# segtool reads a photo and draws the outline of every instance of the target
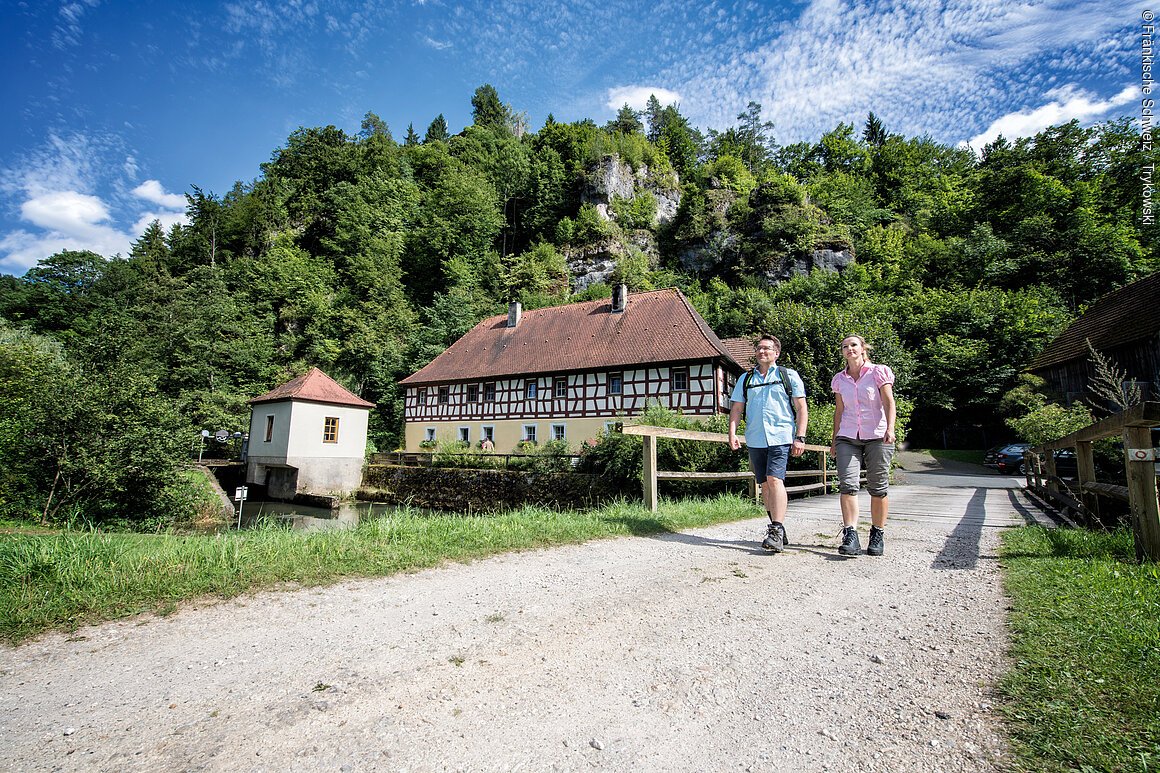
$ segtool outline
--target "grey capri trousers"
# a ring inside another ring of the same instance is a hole
[[[886,497],[888,493],[889,473],[895,446],[887,443],[882,439],[854,439],[838,436],[835,441],[836,462],[841,493],[852,495],[860,490],[860,470],[864,467],[867,474],[867,491],[873,497]]]

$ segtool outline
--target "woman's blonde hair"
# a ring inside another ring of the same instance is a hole
[[[853,338],[858,340],[862,346],[864,354],[864,358],[866,362],[871,362],[870,354],[873,350],[872,345],[868,344],[862,336],[855,334],[845,335],[839,345],[838,352],[841,353],[841,343],[848,339]]]

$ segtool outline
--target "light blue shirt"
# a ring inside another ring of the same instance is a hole
[[[775,364],[764,376],[755,368],[749,378],[749,389],[745,390],[746,375],[739,378],[732,392],[731,402],[744,402],[746,425],[745,434],[746,446],[753,448],[762,448],[792,444],[796,434],[796,423],[790,398],[786,393]],[[804,385],[797,371],[785,368],[791,388],[793,397],[805,397]]]

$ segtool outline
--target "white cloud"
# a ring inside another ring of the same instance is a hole
[[[134,195],[168,209],[177,209],[184,210],[187,202],[184,196],[180,194],[167,193],[159,181],[155,180],[147,180],[131,191]]]
[[[681,97],[677,92],[664,88],[641,85],[633,85],[631,86],[618,86],[608,90],[608,98],[605,106],[614,111],[618,110],[625,104],[636,110],[643,110],[650,96],[654,95],[663,106],[681,102]]]
[[[453,47],[453,43],[445,41],[436,40],[426,35],[421,37],[424,44],[436,50],[445,50]]]
[[[73,233],[79,233],[94,227],[109,219],[109,210],[99,198],[73,191],[61,191],[39,195],[25,201],[21,206],[22,219],[42,228]]]
[[[968,140],[965,144],[977,150],[1001,136],[1011,139],[1033,136],[1047,127],[1066,123],[1074,119],[1084,122],[1104,115],[1114,109],[1130,103],[1138,96],[1139,88],[1130,85],[1114,96],[1106,100],[1093,99],[1090,95],[1070,87],[1048,94],[1059,98],[1032,110],[1020,111],[1007,114],[994,121],[986,130]]]
[[[678,88],[688,101],[690,118],[702,126],[721,128],[731,125],[750,99],[763,105],[763,116],[774,122],[777,142],[812,141],[841,121],[860,124],[871,110],[883,120],[888,130],[909,135],[927,134],[950,143],[983,130],[992,118],[1016,105],[1035,104],[1047,89],[1070,82],[1096,89],[1096,81],[1116,77],[1115,89],[1126,80],[1117,74],[1134,17],[1116,0],[1046,0],[1017,4],[996,0],[810,0],[796,16],[784,15],[749,46],[715,47],[670,66],[660,77]]]
[[[148,180],[136,186],[127,196],[127,181],[136,171],[136,165],[117,136],[92,137],[76,133],[69,135],[49,134],[42,147],[26,156],[18,165],[0,172],[0,191],[28,226],[0,234],[0,272],[21,274],[45,258],[62,250],[90,250],[106,257],[127,254],[134,239],[156,218],[167,228],[176,222],[185,222],[185,197],[167,192],[159,180]]]

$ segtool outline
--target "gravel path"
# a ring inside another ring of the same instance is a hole
[[[792,502],[787,525],[792,548],[776,557],[759,549],[764,523],[757,519],[656,538],[630,538],[510,555],[385,579],[360,581],[183,609],[169,618],[114,622],[0,651],[0,768],[6,770],[207,771],[729,771],[984,771],[1001,769],[1006,751],[992,691],[1004,664],[1004,605],[995,550],[1001,528],[1023,523],[1021,495],[1013,490],[896,486],[885,558],[837,557],[837,502],[832,496]]]

